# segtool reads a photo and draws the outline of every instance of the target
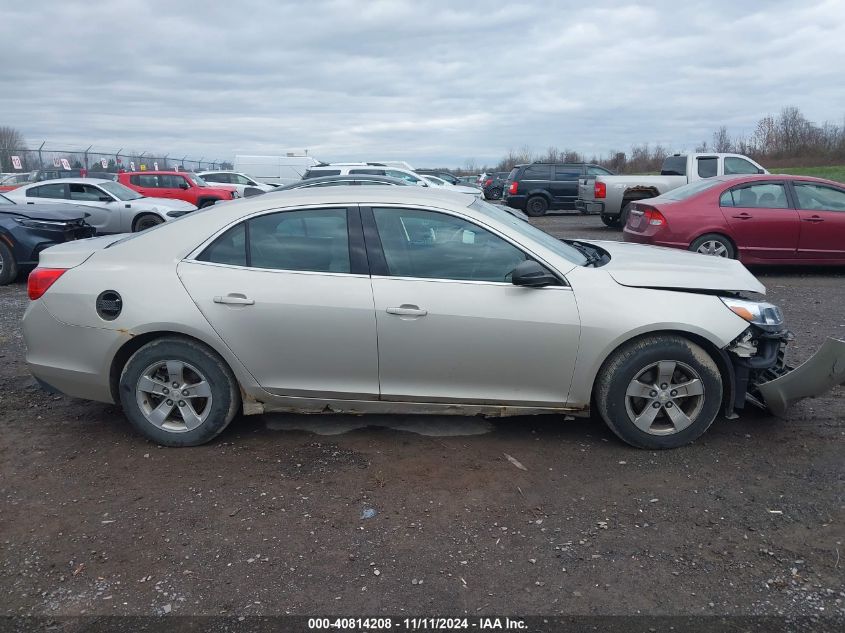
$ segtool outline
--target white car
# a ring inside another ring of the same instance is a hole
[[[199,176],[208,183],[223,184],[235,187],[241,197],[247,197],[246,190],[249,188],[257,189],[264,193],[271,190],[275,187],[269,184],[261,183],[245,174],[229,170],[218,170],[212,171],[197,172]]]
[[[312,178],[320,176],[359,175],[374,175],[398,178],[416,186],[442,188],[441,183],[447,184],[454,193],[464,193],[480,197],[481,191],[475,188],[449,185],[441,179],[435,179],[440,182],[428,180],[429,176],[425,176],[408,169],[388,166],[376,163],[334,163],[330,164],[323,164],[310,168],[304,178]]]
[[[38,182],[20,187],[4,194],[19,204],[64,203],[89,207],[87,222],[100,234],[126,233],[144,230],[194,211],[197,207],[185,201],[176,199],[147,197],[117,182],[103,179],[71,178]]]
[[[457,193],[463,193],[479,197],[482,195],[482,191],[477,188],[461,185],[455,185],[444,180],[444,179],[431,175],[422,175],[423,178],[431,184],[440,187],[445,188]]]
[[[560,240],[473,196],[407,186],[332,186],[294,190],[234,201],[139,234],[78,240],[45,249],[27,282],[31,302],[22,320],[29,368],[42,386],[75,397],[120,404],[132,424],[149,439],[169,446],[201,445],[221,433],[239,410],[246,414],[280,411],[302,412],[483,414],[497,416],[548,413],[586,417],[593,408],[621,439],[648,449],[677,447],[699,438],[721,411],[728,415],[755,400],[780,413],[796,398],[817,394],[845,380],[845,342],[829,339],[820,353],[790,373],[784,364],[783,349],[792,338],[777,307],[759,300],[765,289],[738,261],[628,243]]]

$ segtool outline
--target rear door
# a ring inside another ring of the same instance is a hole
[[[758,183],[745,183],[729,189],[721,194],[719,204],[739,249],[752,258],[784,260],[797,258],[800,225],[798,213],[792,206],[788,197],[785,183],[767,181]]]
[[[845,188],[835,187],[830,185],[812,182],[791,182],[793,189],[800,219],[800,235],[798,249],[798,259],[837,260],[845,263]]]
[[[158,190],[158,176],[153,174],[133,174],[129,176],[129,183],[131,187],[143,195],[149,197],[156,197],[159,195]]]
[[[552,196],[552,202],[557,208],[566,209],[574,209],[574,205],[575,201],[578,197],[578,181],[583,172],[583,165],[562,164],[552,166],[552,180],[549,185],[549,189]]]
[[[153,196],[176,199],[181,199],[194,204],[193,197],[190,193],[191,184],[183,175],[174,173],[172,174],[162,174],[158,175],[156,192]]]
[[[325,399],[378,399],[378,363],[375,315],[358,208],[326,207],[270,212],[241,222],[221,234],[195,258],[182,261],[178,268],[179,277],[205,318],[264,389],[276,395]]]
[[[379,372],[382,400],[397,401],[559,407],[566,402],[577,353],[580,325],[573,292],[565,285],[542,288],[514,287],[508,273],[529,255],[500,236],[469,221],[438,209],[383,207],[362,210],[370,264],[378,334]]]

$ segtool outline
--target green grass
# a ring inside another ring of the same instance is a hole
[[[845,165],[837,165],[835,166],[805,167],[800,167],[776,169],[771,169],[771,173],[777,173],[818,177],[841,182],[845,182]]]

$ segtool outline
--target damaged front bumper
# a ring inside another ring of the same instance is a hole
[[[760,407],[780,417],[784,416],[790,405],[803,398],[819,396],[836,386],[845,383],[845,341],[828,337],[814,355],[798,367],[793,368],[785,362],[786,345],[795,337],[788,331],[771,332],[752,326],[733,342],[726,350],[732,366],[733,387],[726,411],[730,417],[734,410],[742,410],[747,402]]]

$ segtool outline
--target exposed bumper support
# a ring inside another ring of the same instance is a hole
[[[784,416],[789,406],[799,399],[821,395],[836,385],[845,384],[845,341],[828,337],[814,355],[800,366],[773,380],[755,385],[759,391],[768,409],[774,414],[780,417]]]

